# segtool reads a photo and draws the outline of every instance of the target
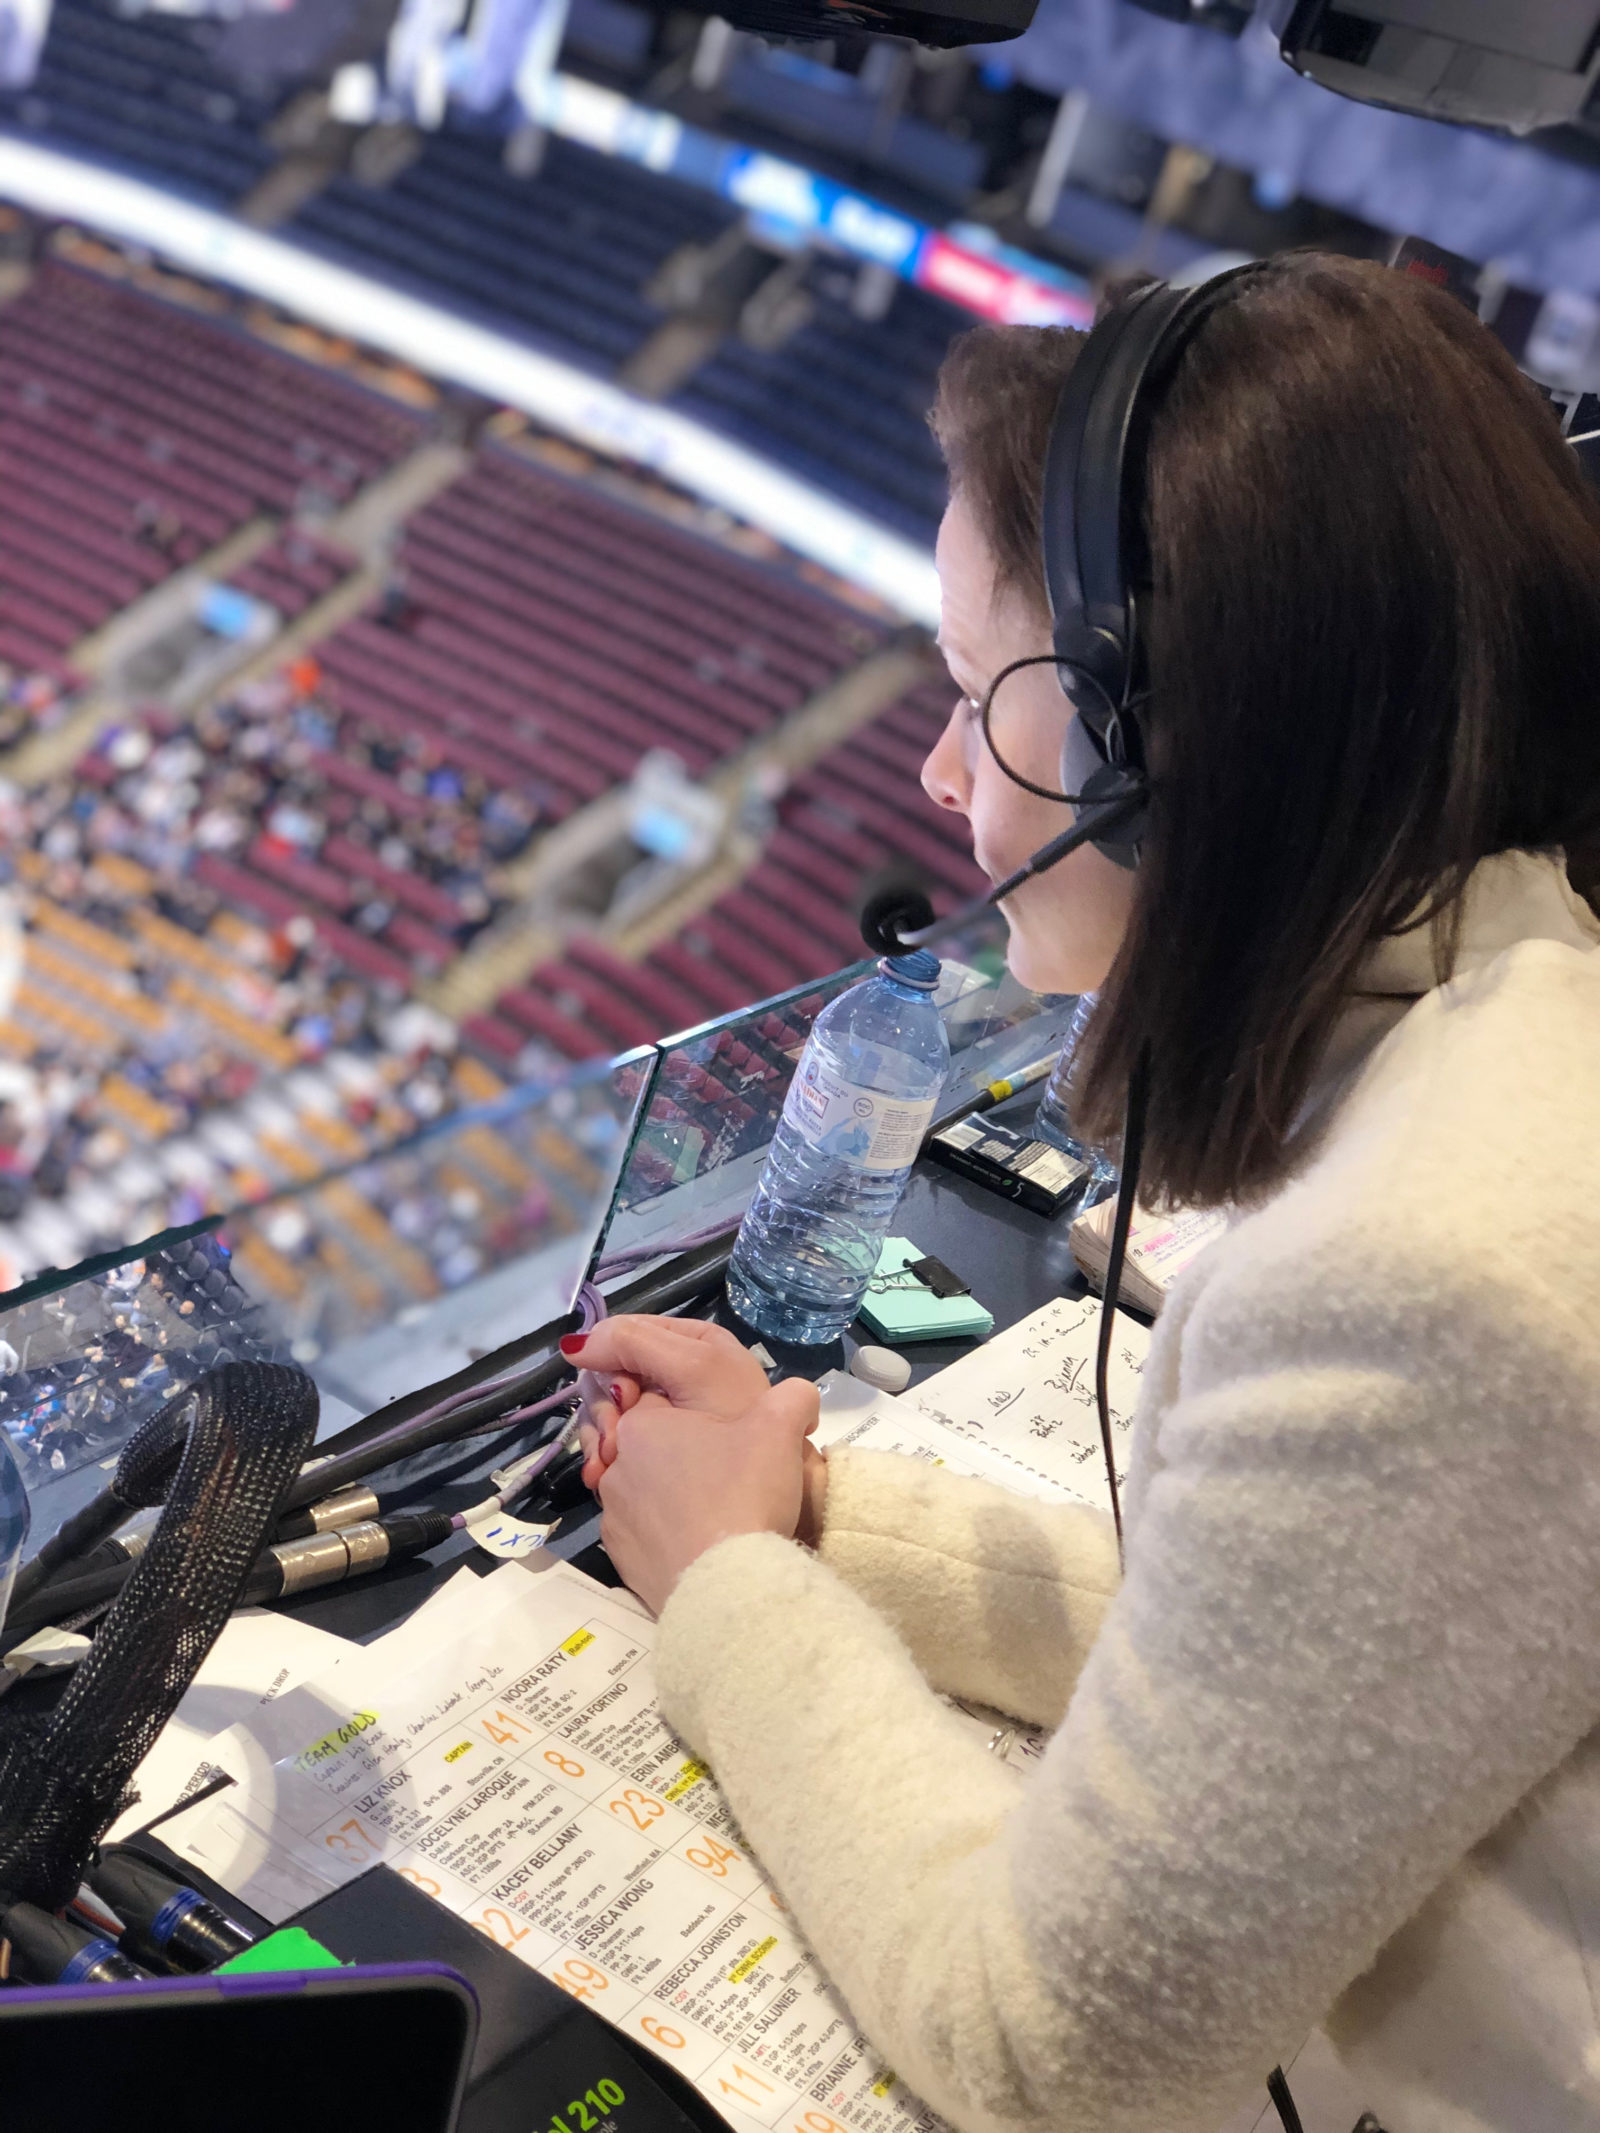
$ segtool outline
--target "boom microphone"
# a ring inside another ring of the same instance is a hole
[[[931,947],[973,923],[1032,878],[1048,870],[1084,844],[1097,841],[1148,805],[1142,782],[1136,787],[1122,789],[1115,798],[1095,808],[1081,807],[1076,823],[1033,853],[1015,872],[949,917],[935,921],[931,903],[924,891],[903,883],[883,889],[864,903],[859,922],[862,936],[868,948],[883,956],[904,955],[919,947]]]

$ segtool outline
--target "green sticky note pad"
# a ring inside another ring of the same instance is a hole
[[[994,1317],[970,1295],[940,1298],[933,1290],[904,1270],[926,1256],[922,1248],[908,1239],[893,1236],[884,1241],[871,1283],[857,1315],[872,1332],[890,1344],[929,1339],[981,1338],[993,1331]]]
[[[342,1967],[341,1960],[301,1927],[289,1926],[278,1930],[216,1967],[220,1974],[231,1974],[306,1971]]]

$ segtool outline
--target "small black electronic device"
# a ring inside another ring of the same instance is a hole
[[[902,0],[788,0],[718,0],[716,12],[737,28],[771,38],[830,39],[845,33],[889,35],[935,48],[1004,41],[1016,37],[1031,24],[1038,0],[914,0],[914,4],[902,4]]]
[[[941,1260],[934,1256],[929,1255],[909,1263],[905,1270],[941,1300],[963,1297],[971,1294],[970,1286]]]
[[[464,1979],[441,1964],[407,1963],[299,1972],[27,1987],[0,1992],[0,2087],[6,2122],[36,2133],[74,2133],[110,2114],[131,2133],[282,2133],[315,2110],[346,2115],[333,2099],[343,2095],[361,2119],[390,2133],[455,2133],[477,2022],[476,2002]]]
[[[1484,5],[1481,0],[1292,0],[1279,39],[1283,57],[1300,73],[1343,96],[1427,117],[1521,134],[1577,119],[1600,82],[1600,0],[1540,0],[1540,4]]]
[[[927,1142],[927,1153],[942,1165],[1035,1212],[1051,1218],[1077,1203],[1091,1166],[1044,1142],[1027,1138],[1004,1123],[969,1115],[934,1133]]]

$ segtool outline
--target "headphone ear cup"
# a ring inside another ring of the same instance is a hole
[[[1083,792],[1097,773],[1110,767],[1098,737],[1078,709],[1074,708],[1064,734],[1060,763],[1060,791],[1069,794]]]
[[[1062,792],[1081,794],[1084,805],[1074,805],[1075,818],[1081,821],[1089,804],[1104,806],[1135,792],[1142,797],[1148,792],[1143,772],[1134,767],[1114,765],[1105,757],[1100,737],[1079,710],[1069,722],[1062,747],[1060,769]],[[1139,846],[1147,828],[1148,808],[1144,807],[1117,824],[1107,837],[1090,839],[1095,849],[1119,866],[1130,870],[1137,865]]]

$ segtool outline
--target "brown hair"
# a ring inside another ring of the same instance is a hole
[[[1151,420],[1140,511],[1152,580],[1146,611],[1150,696],[1145,722],[1153,801],[1129,927],[1096,1013],[1079,1082],[1079,1120],[1089,1135],[1115,1143],[1128,1075],[1146,1046],[1152,1059],[1144,1173],[1152,1197],[1196,1205],[1260,1197],[1286,1174],[1291,1130],[1365,949],[1382,936],[1431,921],[1439,976],[1453,959],[1461,887],[1477,861],[1503,849],[1579,847],[1600,836],[1600,504],[1542,401],[1491,335],[1451,296],[1366,261],[1293,253],[1246,280],[1189,345]],[[978,328],[956,341],[942,373],[934,424],[959,491],[990,541],[1000,581],[1044,599],[1038,539],[1043,459],[1053,407],[1082,337],[1051,330]]]

